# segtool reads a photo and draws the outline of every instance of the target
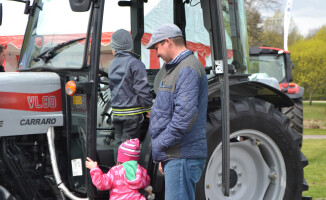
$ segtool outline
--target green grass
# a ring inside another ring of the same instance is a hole
[[[317,120],[321,120],[326,121],[326,103],[324,102],[313,102],[311,106],[310,107],[308,102],[303,102],[303,110],[304,118],[308,119]]]
[[[304,132],[305,135],[326,135],[326,102],[315,102],[317,101],[313,102],[311,106],[309,106],[309,102],[303,102],[303,109],[304,123],[305,127]],[[320,127],[316,129],[312,129],[312,127]]]
[[[302,151],[309,161],[309,165],[304,168],[305,178],[309,186],[309,190],[304,192],[303,195],[313,197],[313,200],[326,200],[326,173],[325,169],[326,163],[326,140],[303,139]],[[313,102],[311,106],[309,106],[308,102],[303,102],[303,106],[304,124],[309,125],[316,124],[322,128],[316,129],[309,129],[305,128],[303,131],[304,135],[326,135],[326,102]]]
[[[305,178],[309,186],[309,190],[304,192],[303,195],[313,197],[314,199],[319,198],[325,198],[326,200],[326,174],[325,170],[326,162],[326,140],[321,140],[305,139],[304,141],[303,139],[303,144],[302,151],[308,160],[309,161],[309,165],[304,168],[304,170]]]
[[[303,132],[304,135],[326,135],[326,129],[304,129]]]

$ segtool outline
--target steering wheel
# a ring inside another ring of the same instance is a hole
[[[98,71],[99,78],[99,82],[100,84],[109,85],[109,83],[110,82],[106,81],[101,80],[101,76],[102,77],[108,78],[108,72],[107,74],[104,70],[100,69]]]

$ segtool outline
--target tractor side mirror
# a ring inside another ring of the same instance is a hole
[[[118,5],[124,7],[131,6],[132,2],[129,0],[119,0],[118,3]]]
[[[2,3],[0,3],[0,27],[2,24]]]
[[[70,6],[72,10],[72,11],[77,12],[84,12],[89,10],[90,9],[91,1],[93,0],[69,0]]]
[[[283,50],[279,50],[277,54],[276,54],[274,58],[277,59],[279,59],[280,55],[281,55],[285,52]]]

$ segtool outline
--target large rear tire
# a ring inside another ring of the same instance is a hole
[[[297,98],[299,99],[292,99],[294,103],[293,109],[292,109],[287,113],[285,114],[290,118],[291,122],[290,125],[298,134],[303,135],[303,109],[302,98]]]
[[[307,190],[303,175],[303,167],[309,163],[301,152],[300,149],[301,136],[295,133],[289,126],[290,120],[270,104],[266,102],[254,98],[238,97],[231,97],[230,106],[230,193],[230,197],[225,197],[222,193],[222,172],[221,141],[222,137],[221,126],[221,112],[220,108],[216,107],[208,112],[207,129],[208,154],[207,163],[197,187],[196,195],[196,199],[228,199],[241,200],[245,199],[266,200],[284,199],[289,200],[294,200],[301,199],[302,195],[302,191]]]

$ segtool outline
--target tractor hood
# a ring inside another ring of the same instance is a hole
[[[22,135],[40,133],[46,133],[47,129],[52,126],[63,126],[62,98],[60,78],[57,74],[48,72],[8,72],[6,73],[0,73],[0,136],[7,136]]]

